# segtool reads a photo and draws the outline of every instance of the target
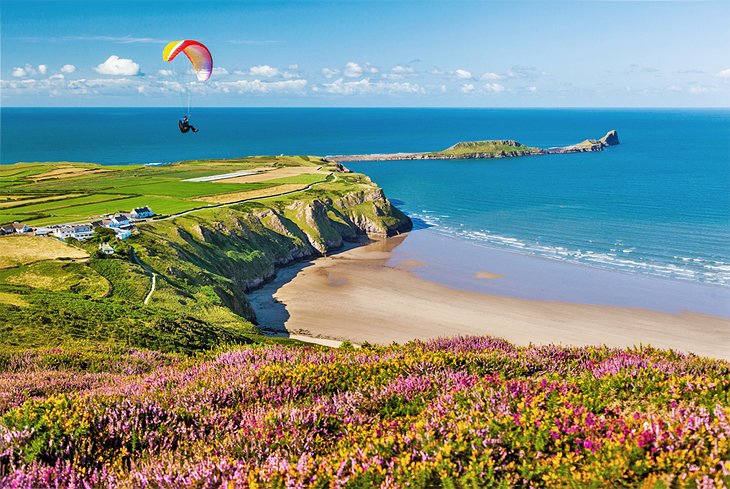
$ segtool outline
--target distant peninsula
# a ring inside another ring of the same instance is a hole
[[[551,154],[563,154],[585,152],[594,152],[603,151],[606,147],[618,145],[619,141],[617,130],[612,130],[600,139],[588,139],[573,145],[543,149],[524,145],[514,140],[490,140],[467,142],[459,142],[444,150],[433,152],[394,153],[347,155],[338,155],[326,156],[322,161],[331,162],[369,161],[440,159],[484,159],[542,155]]]

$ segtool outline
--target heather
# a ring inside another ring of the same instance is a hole
[[[121,349],[94,357],[93,351],[75,355],[58,349],[13,354],[4,358],[0,380],[0,486],[5,487],[364,487],[726,487],[730,480],[730,365],[726,362],[645,347],[626,350],[601,347],[517,346],[495,338],[471,337],[408,343],[400,346],[331,349],[285,345],[236,346],[194,356]]]

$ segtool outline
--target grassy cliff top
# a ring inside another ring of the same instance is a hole
[[[346,239],[355,241],[370,235],[388,235],[408,227],[410,221],[387,201],[380,190],[365,175],[338,171],[337,167],[306,156],[283,156],[211,161],[189,161],[170,165],[114,167],[72,163],[44,163],[11,165],[0,169],[0,221],[20,221],[32,226],[58,223],[89,222],[103,215],[149,205],[156,214],[155,219],[137,223],[139,233],[120,241],[111,230],[100,228],[88,241],[63,243],[50,236],[14,235],[0,237],[0,352],[74,344],[98,344],[190,353],[225,344],[258,342],[254,315],[244,293],[275,275],[277,265],[335,250]],[[100,251],[103,242],[115,249],[109,257]]]
[[[266,197],[297,191],[326,180],[335,169],[330,165],[324,164],[317,158],[305,156],[275,156],[224,160],[196,160],[158,166],[106,166],[84,163],[22,163],[0,167],[0,225],[19,221],[34,227],[53,224],[76,222],[88,222],[103,214],[130,211],[135,207],[148,206],[158,215],[169,215],[192,209]]]
[[[516,151],[532,151],[538,149],[526,146],[514,140],[483,140],[485,141],[460,142],[444,150],[432,153],[431,154],[436,155],[457,156],[469,154],[500,154],[503,152],[508,153]]]

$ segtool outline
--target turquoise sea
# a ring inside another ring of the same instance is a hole
[[[200,128],[198,135],[178,133],[176,109],[25,109],[3,108],[1,114],[0,161],[5,164],[20,161],[89,161],[109,164],[165,162],[196,158],[220,158],[259,154],[329,154],[437,150],[462,140],[516,139],[525,144],[546,147],[570,144],[604,135],[609,129],[617,129],[622,144],[600,153],[544,156],[515,159],[349,163],[351,169],[368,174],[419,226],[462,241],[601,268],[730,287],[730,110],[716,110],[386,109],[198,109],[192,112],[191,122]]]

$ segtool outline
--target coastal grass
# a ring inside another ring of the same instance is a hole
[[[4,196],[4,198],[0,198],[0,210],[5,211],[13,207],[28,206],[28,205],[67,199],[71,199],[76,197],[80,197],[84,194],[68,194],[60,195],[38,196],[30,194],[22,194],[15,196]]]
[[[97,203],[115,200],[128,197],[122,194],[103,194],[93,194],[81,196],[73,196],[79,194],[72,194],[65,198],[55,198],[49,201],[37,203],[28,203],[16,209],[22,209],[22,213],[33,214],[38,214],[47,213],[51,211],[60,211],[63,209],[71,209],[89,204]],[[0,213],[4,212],[3,208]]]
[[[44,260],[50,260],[62,258],[73,259],[85,259],[89,256],[87,252],[79,248],[71,246],[58,240],[46,237],[28,236],[7,236],[0,238],[0,269],[18,266]]]
[[[510,153],[516,151],[536,151],[536,148],[525,146],[518,142],[509,140],[485,140],[487,141],[464,142],[460,142],[445,150],[435,152],[430,154],[435,155],[458,156],[477,153],[484,154],[498,155],[502,153]]]
[[[22,295],[8,292],[0,292],[0,304],[6,304],[15,306],[20,307],[24,307],[30,305],[23,299]]]
[[[8,284],[24,286],[36,289],[43,289],[56,292],[73,292],[83,296],[98,297],[105,297],[111,290],[111,283],[85,263],[63,262],[53,260],[40,262],[13,269],[6,269],[0,276],[0,281]]]
[[[169,182],[164,182],[138,185],[131,187],[120,189],[120,192],[139,195],[139,194],[155,196],[165,196],[181,198],[192,198],[241,191],[254,190],[271,186],[270,184],[264,183],[230,184],[226,183],[204,182],[167,181]]]
[[[198,200],[209,202],[213,202],[219,204],[224,204],[236,202],[244,200],[255,200],[267,198],[286,193],[299,191],[304,189],[309,185],[305,183],[284,183],[274,186],[260,189],[241,192],[236,192],[211,196],[207,196]]]

